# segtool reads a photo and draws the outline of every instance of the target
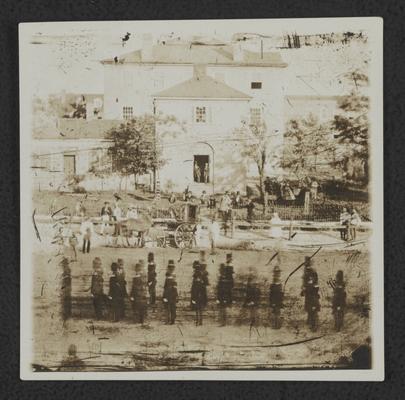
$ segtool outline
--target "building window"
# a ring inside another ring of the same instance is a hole
[[[251,125],[259,125],[261,122],[261,109],[259,108],[251,108],[250,111],[250,121]]]
[[[194,182],[199,183],[209,183],[209,172],[210,174],[209,165],[209,156],[207,155],[195,155],[194,158],[193,168],[193,172]]]
[[[124,106],[123,109],[123,119],[128,120],[133,118],[133,107]]]
[[[251,82],[251,89],[261,89],[262,87],[262,82],[260,82],[254,81],[256,82]]]
[[[195,122],[198,123],[206,123],[206,107],[196,107],[195,110]]]

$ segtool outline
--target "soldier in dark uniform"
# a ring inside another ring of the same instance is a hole
[[[99,257],[96,257],[93,261],[93,271],[91,283],[91,294],[93,298],[93,302],[95,313],[96,319],[101,319],[103,316],[103,307],[105,300],[104,291],[103,284],[104,286],[103,271],[101,261]]]
[[[226,271],[226,267],[224,263],[220,264],[219,276],[217,286],[217,302],[219,306],[219,317],[221,326],[225,326],[227,317],[227,307],[232,306],[232,296],[233,280],[231,281]]]
[[[62,306],[61,313],[63,321],[65,321],[70,318],[71,318],[72,314],[72,285],[71,270],[69,265],[69,261],[65,256],[60,263],[63,270],[61,278],[61,298]]]
[[[147,282],[149,294],[149,304],[154,305],[156,301],[156,288],[157,280],[156,265],[154,261],[154,254],[150,252],[149,254],[148,252],[148,269]]]
[[[317,330],[318,317],[318,313],[320,310],[320,303],[319,286],[314,282],[313,277],[309,277],[307,284],[305,288],[305,309],[308,314],[307,322],[313,332]]]
[[[196,325],[202,325],[202,313],[207,303],[206,285],[200,264],[197,264],[193,274],[193,280],[191,290],[191,305],[192,309],[196,311]]]
[[[118,263],[112,263],[111,267],[112,275],[109,282],[109,292],[108,297],[111,301],[112,315],[113,322],[117,322],[123,318],[125,314],[124,308],[125,306],[125,296],[123,288],[122,278],[118,272]]]
[[[280,280],[281,271],[279,267],[275,265],[273,272],[273,282],[270,286],[269,296],[269,300],[272,318],[272,327],[276,329],[281,328],[281,320],[280,316],[281,312],[281,308],[283,307],[283,300],[284,296],[282,284]]]
[[[175,267],[173,260],[169,260],[164,287],[163,298],[164,306],[165,304],[167,318],[166,319],[166,324],[174,324],[176,317],[176,307],[178,296],[176,277],[174,273]]]
[[[249,310],[250,327],[255,327],[257,322],[257,309],[259,305],[260,297],[260,290],[258,287],[254,273],[251,272],[249,275],[246,290],[246,295],[244,304]]]
[[[234,271],[232,253],[227,253],[226,256],[225,272],[226,278],[228,282],[228,286],[230,287],[229,291],[230,301],[230,305],[233,301],[232,292],[234,285],[234,277],[233,279]]]
[[[135,266],[135,275],[133,279],[132,289],[130,295],[130,301],[131,299],[134,314],[135,322],[143,324],[145,320],[147,313],[147,294],[145,282],[144,269],[141,263],[137,263]]]
[[[209,286],[209,275],[207,270],[206,255],[205,257],[206,253],[203,249],[201,252],[200,250],[200,255],[199,266],[203,283],[204,284],[202,293],[203,299],[204,307],[206,306],[208,301],[207,294],[207,286]]]
[[[118,266],[117,271],[117,275],[122,295],[122,302],[120,308],[120,314],[121,312],[119,319],[121,319],[125,318],[125,298],[128,296],[127,289],[126,275],[124,265],[124,261],[122,258],[118,258],[117,262]]]
[[[343,271],[339,270],[336,275],[336,279],[334,283],[332,305],[332,312],[334,317],[335,323],[335,330],[340,331],[343,327],[344,314],[346,307],[346,291],[345,287],[346,285],[344,281],[343,275]]]
[[[311,279],[313,283],[311,283],[317,285],[318,283],[318,275],[313,265],[313,262],[310,257],[306,256],[304,262],[304,268],[302,288],[301,295],[305,297],[305,290],[308,284],[308,281]]]

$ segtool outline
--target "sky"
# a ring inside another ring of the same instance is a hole
[[[162,21],[77,22],[57,23],[32,23],[20,25],[20,52],[29,53],[23,55],[30,60],[30,76],[33,93],[41,98],[53,93],[57,93],[62,91],[78,93],[103,93],[104,87],[103,67],[99,60],[109,58],[141,48],[143,33],[152,34],[154,40],[164,37],[172,36],[186,39],[195,36],[215,37],[221,40],[229,41],[234,33],[257,33],[263,35],[277,35],[294,32],[301,34],[340,32],[357,30],[361,28],[356,19],[311,20],[317,23],[302,19],[290,20],[258,20]],[[128,32],[132,34],[123,48],[121,38]]]

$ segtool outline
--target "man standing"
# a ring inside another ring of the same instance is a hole
[[[147,313],[147,294],[146,290],[144,272],[141,264],[137,263],[135,266],[135,275],[133,279],[132,289],[130,295],[130,301],[131,299],[133,309],[135,322],[138,323],[143,324],[145,320]]]
[[[334,317],[335,323],[335,329],[339,332],[343,327],[345,308],[346,310],[346,291],[345,287],[346,285],[344,281],[343,274],[343,270],[338,270],[336,276],[336,278],[333,284],[332,312]]]
[[[229,195],[228,191],[226,191],[224,195],[222,197],[220,203],[219,210],[221,214],[224,225],[225,236],[227,235],[228,225],[228,221],[230,220],[232,211],[232,201]]]
[[[100,258],[96,257],[93,261],[93,273],[91,283],[91,294],[93,298],[93,302],[96,319],[102,319],[103,315],[103,306],[105,298],[104,297],[104,290],[103,286],[104,284],[102,264]]]
[[[249,312],[250,327],[256,327],[257,319],[257,309],[259,305],[260,297],[260,291],[257,284],[255,275],[252,273],[250,273],[248,279],[246,290],[246,295],[244,305],[248,308]]]
[[[226,271],[226,267],[224,263],[220,264],[219,276],[217,286],[217,302],[219,306],[219,317],[221,326],[225,326],[227,319],[227,307],[231,306],[232,302],[232,295],[233,279],[231,283],[228,275]]]
[[[124,289],[126,285],[122,283],[122,278],[118,272],[118,263],[113,262],[111,266],[112,275],[109,282],[109,293],[108,297],[111,301],[112,311],[112,317],[114,322],[117,322],[122,319],[125,315],[125,299],[126,289]]]
[[[233,260],[232,253],[228,253],[226,254],[225,275],[228,283],[229,289],[229,293],[228,295],[231,303],[233,302],[233,298],[232,293],[234,285],[234,279],[233,277],[234,273]]]
[[[62,320],[65,321],[70,318],[71,318],[72,314],[72,283],[71,270],[69,265],[69,261],[65,256],[60,263],[63,270],[61,278],[61,288],[60,286],[61,294],[62,308],[61,312],[62,316]]]
[[[251,197],[249,197],[246,205],[247,213],[247,222],[252,223],[253,219],[255,205]]]
[[[318,324],[318,313],[320,310],[320,302],[319,287],[312,276],[310,276],[307,283],[305,290],[305,309],[308,315],[307,319],[307,323],[310,327],[311,331],[316,331]]]
[[[269,299],[270,306],[272,318],[272,327],[276,329],[281,328],[281,320],[280,316],[281,312],[281,308],[283,307],[283,298],[284,296],[282,284],[280,280],[281,271],[279,267],[275,265],[273,272],[273,282],[270,286]]]
[[[149,254],[148,252],[148,269],[147,282],[149,294],[149,304],[151,305],[155,305],[156,299],[156,288],[157,280],[156,265],[154,261],[154,254],[150,252]]]
[[[195,162],[194,165],[194,178],[195,182],[199,182],[198,183],[202,182],[201,177],[201,171],[199,166],[197,162]]]
[[[104,206],[102,207],[100,215],[101,215],[101,220],[102,220],[100,233],[103,235],[106,228],[108,231],[109,224],[109,220],[110,222],[113,212],[112,214],[112,210],[109,204],[110,203],[106,201],[105,203],[104,201]]]
[[[312,280],[313,284],[318,284],[318,275],[313,265],[313,262],[309,256],[305,256],[304,263],[304,270],[303,277],[302,290],[301,295],[304,296],[306,288],[310,279]]]
[[[202,313],[207,301],[205,280],[203,274],[201,270],[201,264],[197,263],[194,269],[192,285],[191,290],[191,305],[192,309],[196,311],[196,326],[202,325]]]
[[[82,251],[83,253],[87,252],[88,253],[90,252],[91,240],[92,234],[94,233],[94,229],[93,224],[90,218],[89,217],[85,217],[85,218],[81,225],[80,230],[83,237],[83,242]]]
[[[205,163],[204,168],[204,182],[207,183],[209,182],[209,167],[208,163]]]
[[[163,297],[163,301],[165,306],[166,312],[166,324],[174,325],[176,316],[176,308],[178,297],[176,277],[174,273],[175,267],[173,259],[169,261],[166,274],[166,278],[164,286]]]
[[[347,241],[349,238],[349,231],[350,219],[351,217],[347,210],[348,209],[344,207],[342,210],[342,212],[340,215],[340,224],[344,227],[340,229],[340,235],[342,240]]]

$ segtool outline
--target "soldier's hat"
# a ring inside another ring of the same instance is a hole
[[[99,257],[95,257],[93,261],[93,268],[97,268],[96,267],[101,265],[101,259]]]
[[[339,283],[343,283],[344,277],[343,272],[342,270],[338,270],[336,274],[336,282]]]
[[[174,260],[170,260],[169,259],[167,268],[169,271],[173,271],[175,268]]]
[[[112,272],[117,272],[118,268],[118,264],[114,262],[111,264],[111,268]]]
[[[142,265],[140,263],[136,263],[135,266],[135,272],[140,272],[142,269]]]
[[[196,260],[193,262],[193,266],[192,266],[194,270],[199,270],[201,265],[200,266],[200,262]]]
[[[200,253],[200,258],[201,260],[205,260],[206,254],[205,250],[200,250],[199,255]]]
[[[279,267],[277,266],[276,266],[273,271],[273,283],[277,284],[281,282],[281,271]]]
[[[143,259],[140,259],[138,263],[139,263],[141,268],[144,268],[145,267],[145,263]]]
[[[122,258],[118,258],[117,261],[118,264],[122,263],[123,265],[124,261]]]
[[[221,263],[219,269],[219,271],[221,275],[225,274],[226,270],[226,268],[225,263]]]
[[[226,256],[226,262],[232,262],[232,253],[227,253]]]
[[[148,255],[148,262],[153,262],[154,260],[154,254],[151,252],[149,252]]]

